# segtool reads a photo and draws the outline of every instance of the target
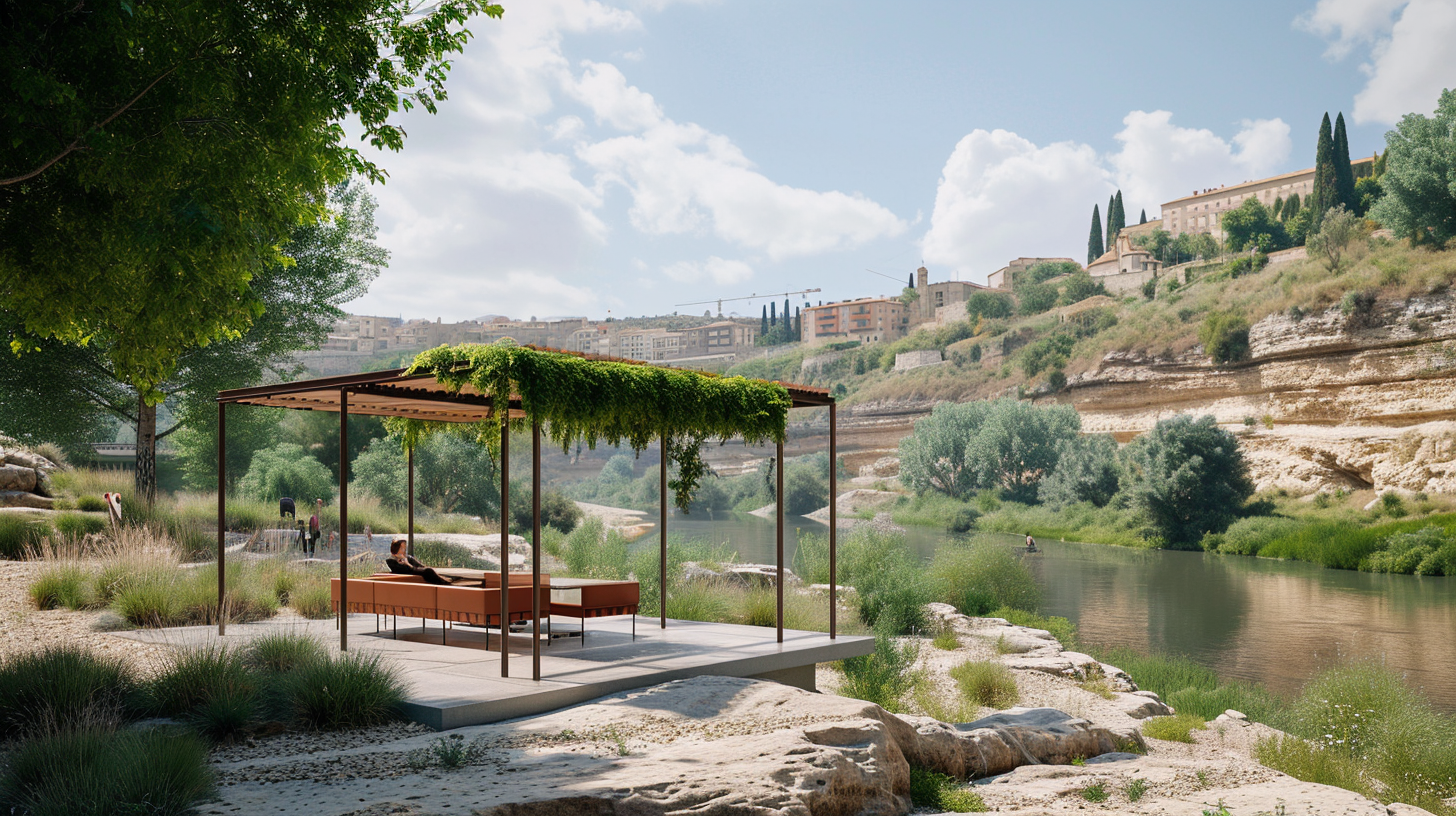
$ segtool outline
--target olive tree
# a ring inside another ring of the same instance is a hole
[[[901,479],[907,486],[919,492],[936,491],[962,500],[983,489],[1000,489],[1015,498],[1033,498],[1039,481],[1056,467],[1059,442],[1077,437],[1081,419],[1071,406],[1038,407],[1010,398],[1001,400],[958,403],[943,402],[935,406],[930,417],[917,422],[914,433],[900,443]]]

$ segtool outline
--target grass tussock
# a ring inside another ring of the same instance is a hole
[[[963,698],[978,705],[999,710],[1012,707],[1021,700],[1013,672],[1003,664],[995,661],[969,661],[952,668],[949,673]]]
[[[35,651],[12,654],[0,661],[0,731],[12,734],[33,734],[83,726],[116,725],[131,715],[136,707],[140,685],[132,670],[120,658],[99,655],[75,644],[60,644]]]
[[[891,712],[905,712],[905,697],[916,687],[917,675],[913,668],[919,655],[919,641],[907,640],[898,643],[888,632],[876,631],[875,650],[868,655],[845,659],[836,665],[843,678],[838,692],[842,695],[874,703]]]
[[[948,775],[913,764],[910,768],[910,795],[912,804],[918,808],[934,809],[941,812],[962,813],[985,812],[989,810],[978,793]]]
[[[1155,739],[1188,743],[1193,743],[1192,730],[1206,730],[1207,726],[1203,717],[1195,714],[1178,714],[1170,716],[1151,718],[1143,721],[1141,731],[1144,736]]]
[[[190,733],[161,729],[123,730],[89,727],[49,734],[25,742],[10,755],[0,779],[0,806],[9,812],[34,816],[108,816],[121,813],[152,814],[170,816],[194,812],[194,806],[214,790],[204,742]]]
[[[1184,656],[1159,653],[1145,654],[1124,648],[1096,649],[1094,655],[1104,663],[1117,666],[1127,672],[1142,689],[1153,691],[1182,714],[1193,714],[1210,721],[1229,709],[1237,710],[1256,721],[1279,725],[1281,712],[1288,704],[1261,686],[1242,682],[1225,682],[1213,671]]]

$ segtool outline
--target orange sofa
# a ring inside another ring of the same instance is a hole
[[[549,615],[576,618],[582,620],[582,636],[584,644],[586,629],[585,623],[587,618],[633,615],[632,634],[635,641],[635,621],[640,601],[640,584],[635,581],[614,581],[588,584],[577,587],[571,587],[570,591],[581,593],[577,603],[552,601],[549,606]]]
[[[368,578],[348,580],[348,612],[393,616],[396,620],[396,638],[398,617],[429,619],[482,626],[501,625],[501,591],[498,587],[439,586],[425,583],[416,576],[381,575]],[[530,620],[533,612],[531,585],[511,586],[507,588],[508,622]],[[542,614],[548,614],[551,607],[549,587],[543,583],[538,599],[538,607]],[[336,614],[339,609],[339,578],[331,580],[331,605]],[[442,627],[442,642],[445,642],[447,627]],[[487,630],[487,649],[490,635]]]

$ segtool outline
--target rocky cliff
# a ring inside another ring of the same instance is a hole
[[[1273,314],[1251,327],[1249,360],[1217,367],[1197,348],[1175,358],[1112,352],[1089,371],[1072,377],[1065,391],[1038,401],[1072,404],[1082,413],[1084,432],[1111,433],[1123,442],[1151,428],[1160,419],[1183,413],[1210,414],[1239,435],[1260,489],[1283,487],[1300,493],[1332,488],[1424,491],[1430,493],[1456,493],[1456,294],[1447,293],[1344,310],[1338,307],[1305,315]],[[840,441],[856,468],[894,451],[895,445],[931,407],[929,402],[901,400],[861,404],[841,412]]]
[[[47,475],[57,467],[47,459],[19,448],[6,446],[11,440],[0,438],[0,507],[19,507],[41,509],[51,509],[54,503]]]

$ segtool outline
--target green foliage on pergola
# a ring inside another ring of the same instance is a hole
[[[407,373],[429,373],[455,394],[468,385],[484,396],[519,401],[520,414],[509,418],[506,411],[493,412],[495,431],[508,421],[541,425],[551,440],[567,451],[575,443],[627,445],[639,454],[655,441],[664,443],[664,456],[678,465],[678,477],[669,483],[675,494],[675,503],[685,510],[706,469],[700,457],[700,445],[711,437],[724,442],[738,436],[749,444],[784,441],[788,413],[793,401],[787,388],[778,383],[659,367],[499,343],[490,345],[441,346],[418,354]],[[439,427],[436,423],[395,418],[387,423],[410,446]],[[500,435],[481,430],[479,440],[494,445]]]

